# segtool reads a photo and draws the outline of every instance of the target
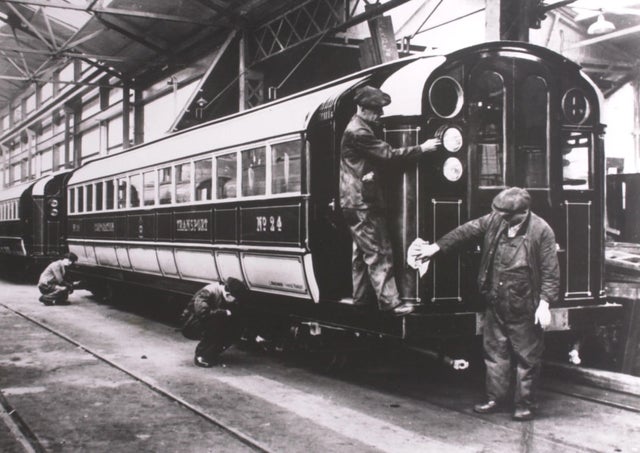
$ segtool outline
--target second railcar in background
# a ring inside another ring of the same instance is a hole
[[[48,175],[37,180],[3,189],[0,193],[0,262],[4,273],[31,274],[39,272],[50,262],[60,257],[66,250],[66,180],[69,176],[68,171],[52,175]]]
[[[603,236],[604,156],[598,92],[576,64],[546,49],[525,43],[501,42],[478,45],[451,53],[402,59],[259,107],[180,132],[88,164],[75,171],[68,185],[69,249],[80,257],[77,273],[95,290],[113,285],[132,284],[188,294],[208,282],[233,277],[243,280],[254,295],[255,308],[267,315],[287,316],[293,324],[387,335],[418,345],[435,339],[479,334],[482,322],[482,304],[475,283],[479,252],[475,250],[437,258],[424,278],[405,265],[406,248],[417,237],[434,240],[465,221],[489,212],[492,198],[505,187],[519,185],[532,192],[532,209],[548,221],[556,233],[562,272],[562,298],[553,309],[552,330],[586,330],[616,322],[620,307],[606,305],[603,277]],[[408,166],[384,165],[398,284],[402,297],[416,305],[416,313],[400,319],[377,313],[364,314],[351,307],[351,239],[340,212],[338,186],[341,135],[355,110],[354,91],[367,83],[390,93],[392,100],[380,122],[385,139],[396,146],[416,144],[434,135],[442,138],[443,148]]]

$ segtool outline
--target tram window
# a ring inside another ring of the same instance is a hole
[[[112,210],[114,207],[114,181],[112,180],[107,180],[109,181],[105,181],[106,199],[106,204],[105,208],[108,210]]]
[[[176,181],[175,188],[176,191],[175,196],[176,203],[183,203],[191,201],[191,163],[183,163],[175,166],[175,177]]]
[[[503,78],[498,73],[490,71],[483,71],[472,78],[470,91],[473,95],[470,101],[473,122],[476,126],[477,134],[478,170],[478,179],[480,187],[504,187],[505,181],[504,127],[505,119],[505,90]]]
[[[140,198],[139,194],[141,193],[141,174],[137,174],[129,176],[129,207],[140,207]]]
[[[93,184],[88,184],[86,187],[86,192],[85,190],[86,196],[86,204],[85,202],[86,211],[89,212],[93,211]]]
[[[563,162],[563,190],[586,190],[590,189],[590,161],[591,139],[589,134],[585,132],[571,132],[563,136],[563,144],[562,148]]]
[[[75,192],[75,188],[71,188],[70,190],[69,188],[69,213],[74,213],[75,211],[75,197],[76,193]]]
[[[98,182],[95,186],[96,199],[95,206],[96,211],[102,211],[103,209],[103,184],[102,182]]]
[[[231,198],[236,197],[237,189],[236,191],[237,157],[236,153],[219,156],[216,158],[217,170],[216,179],[217,177],[217,198],[220,199]]]
[[[271,185],[273,194],[293,192],[300,192],[301,188],[301,142],[298,140],[290,142],[275,144],[272,147],[271,162],[272,168],[272,178]]]
[[[264,195],[266,192],[266,167],[265,148],[261,147],[242,151],[242,195],[247,196]]]
[[[547,86],[545,80],[538,76],[528,76],[522,85],[517,102],[521,107],[516,110],[516,125],[515,129],[516,151],[514,158],[515,164],[515,180],[525,188],[548,188],[548,174],[547,165],[548,153],[547,148],[548,126],[548,108],[549,100]]]
[[[77,188],[77,201],[78,213],[80,213],[84,212],[84,188],[85,187],[81,186]]]
[[[121,178],[117,180],[117,208],[122,209],[126,207],[126,195],[127,183],[125,178]]]
[[[163,168],[158,171],[158,180],[159,204],[162,205],[167,204],[171,204],[172,200],[172,172],[171,167]]]
[[[155,204],[156,192],[156,183],[157,175],[156,171],[148,171],[143,174],[143,202],[144,206],[152,206]]]
[[[212,159],[204,159],[195,162],[195,172],[194,176],[195,182],[195,197],[196,201],[209,200],[211,199],[212,191]]]

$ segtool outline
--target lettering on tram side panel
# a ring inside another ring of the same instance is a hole
[[[78,219],[73,219],[68,220],[68,228],[70,235],[70,236],[74,236],[77,237],[82,236],[82,221]]]
[[[174,214],[174,223],[173,225],[175,238],[182,240],[210,240],[212,236],[212,230],[211,213],[208,209],[207,211],[198,211],[178,212]]]
[[[128,222],[128,239],[155,239],[156,231],[155,214],[151,213],[149,214],[135,214],[127,217]]]
[[[300,245],[301,205],[296,205],[265,207],[245,208],[241,208],[241,243],[251,243],[275,245]]]

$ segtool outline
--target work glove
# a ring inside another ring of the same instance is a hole
[[[543,300],[540,300],[538,307],[535,312],[535,324],[539,324],[543,330],[550,325],[551,319],[551,314],[549,308],[549,303]]]

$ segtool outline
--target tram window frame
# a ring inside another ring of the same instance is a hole
[[[95,196],[95,202],[94,206],[96,211],[103,211],[104,198],[104,194],[103,181],[102,181],[95,183],[95,190],[94,188]]]
[[[137,208],[141,207],[141,200],[140,195],[142,183],[142,176],[140,172],[139,172],[128,175],[127,202],[127,208]]]
[[[115,206],[116,192],[115,187],[115,183],[113,179],[109,179],[104,181],[105,187],[105,210],[114,210]]]
[[[271,143],[269,147],[269,167],[270,179],[268,184],[269,188],[268,193],[275,195],[302,193],[302,159],[305,148],[305,143],[302,138],[298,137],[297,138]],[[282,184],[279,180],[279,166],[277,161],[281,146],[285,156],[283,161],[282,176]],[[292,159],[286,151],[289,149],[297,152],[297,160],[295,154]],[[297,169],[297,175],[291,176],[291,168]],[[291,145],[291,148],[283,149],[288,146]],[[280,189],[284,186],[284,190]]]
[[[85,212],[84,207],[84,186],[78,186],[77,189],[77,213],[81,213]]]
[[[234,199],[238,198],[238,183],[241,178],[238,151],[234,151],[215,155],[216,174],[216,200],[222,200]],[[234,182],[233,193],[231,193],[231,188]],[[222,165],[219,163],[224,160]],[[223,170],[223,174],[219,173]]]
[[[115,179],[116,183],[115,188],[116,186],[116,210],[122,210],[128,208],[128,178],[125,176],[120,176]]]
[[[158,201],[158,205],[163,206],[170,205],[174,203],[173,196],[174,192],[173,185],[174,177],[173,170],[173,166],[166,166],[157,169],[158,175],[157,179],[158,195],[157,194]],[[169,196],[167,197],[162,195],[165,193]],[[165,190],[165,192],[161,191]]]
[[[562,132],[561,146],[563,163],[562,172],[562,184],[563,190],[570,191],[581,191],[593,189],[593,163],[592,161],[594,141],[595,139],[591,131],[584,131],[568,130]],[[586,163],[586,173],[582,171],[581,175],[587,177],[583,184],[574,184],[578,180],[574,178],[567,178],[567,168],[575,169],[577,166],[569,166],[579,160],[569,160],[569,155],[576,151],[580,152],[584,154],[583,158],[578,161],[583,164],[581,168],[583,171]],[[574,181],[570,184],[566,181]],[[571,147],[570,151],[566,150]],[[570,141],[574,142],[573,145]]]
[[[193,172],[193,166],[191,161],[178,163],[173,166],[174,176],[174,192],[173,199],[176,204],[181,204],[190,203],[193,199],[192,193],[193,191],[193,180],[192,176]],[[185,176],[185,170],[187,170],[186,177]]]
[[[85,212],[92,212],[94,207],[94,188],[92,182],[91,184],[87,184],[85,187]]]
[[[213,165],[214,160],[211,156],[206,158],[194,160],[193,165],[193,179],[195,202],[210,201],[213,197],[213,176],[214,172]],[[199,171],[204,171],[204,178],[199,175]],[[208,167],[208,176],[206,170]]]
[[[154,206],[158,204],[158,173],[156,169],[150,169],[152,170],[142,171],[142,206],[145,207]],[[147,179],[149,176],[153,176],[152,182]],[[149,194],[152,197],[148,197]]]
[[[241,197],[256,197],[268,195],[267,188],[268,182],[270,178],[269,171],[269,166],[267,156],[267,145],[262,145],[240,150],[241,182]],[[249,176],[253,173],[253,177]]]
[[[76,190],[73,186],[72,188],[69,188],[68,193],[69,200],[68,207],[68,214],[72,214],[76,212]]]

